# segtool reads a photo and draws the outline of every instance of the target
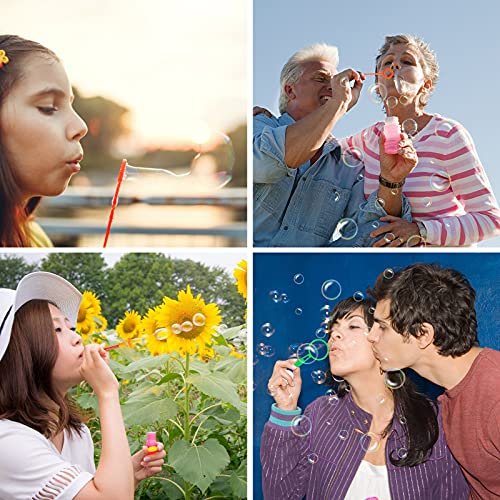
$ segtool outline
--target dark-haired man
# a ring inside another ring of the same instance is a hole
[[[411,368],[424,377],[445,388],[445,392],[441,397],[443,425],[449,447],[462,469],[471,489],[471,499],[487,499],[500,498],[500,351],[478,347],[476,314],[474,304],[476,294],[466,277],[455,269],[446,269],[434,264],[414,264],[394,274],[385,272],[379,276],[371,292],[377,303],[374,315],[374,324],[368,337],[373,344],[374,352],[384,370]]]

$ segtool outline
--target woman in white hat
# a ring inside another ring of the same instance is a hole
[[[160,471],[165,453],[161,444],[157,453],[147,457],[144,449],[131,457],[120,407],[118,383],[107,363],[107,354],[100,345],[82,345],[82,340],[74,329],[82,296],[74,286],[59,276],[44,272],[36,272],[23,277],[16,290],[0,289],[0,496],[1,500],[20,499],[66,499],[89,500],[132,499],[137,482]],[[68,390],[84,379],[95,392],[99,405],[102,440],[101,458],[96,470],[93,461],[93,445],[89,429],[84,425],[75,405],[68,396]]]

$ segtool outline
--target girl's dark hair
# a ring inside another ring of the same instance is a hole
[[[67,395],[61,396],[54,388],[52,382],[52,372],[58,356],[58,344],[48,304],[46,300],[32,300],[21,307],[15,314],[9,345],[0,363],[0,419],[9,419],[25,425],[39,432],[49,439],[65,429],[81,434],[83,419],[76,405]]]
[[[0,122],[0,247],[10,247],[31,246],[28,223],[40,201],[41,197],[32,197],[24,207],[14,170],[11,165],[4,146],[2,125]],[[31,55],[38,54],[58,61],[56,54],[49,49],[38,43],[13,35],[0,35],[0,50],[4,50],[9,60],[0,70],[0,110],[15,83],[23,78],[24,61]]]
[[[400,419],[404,418],[406,422],[402,426],[405,430],[407,442],[407,450],[403,456],[399,457],[396,450],[390,451],[390,460],[393,465],[401,467],[417,465],[426,461],[430,455],[431,451],[439,436],[439,428],[437,420],[437,410],[436,403],[417,391],[412,381],[406,376],[403,386],[393,391],[394,403],[394,414],[388,426],[384,429],[383,436],[388,435],[392,427],[395,418]],[[337,303],[330,316],[330,325],[343,318],[356,309],[362,308],[365,321],[370,329],[375,321],[373,315],[376,302],[369,297],[361,301],[357,301],[352,298],[347,298]],[[349,391],[348,382],[344,381],[338,385],[338,397],[344,397]]]

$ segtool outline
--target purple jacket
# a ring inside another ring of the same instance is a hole
[[[362,460],[366,454],[361,445],[361,438],[369,429],[372,416],[357,406],[349,394],[339,399],[333,399],[326,396],[317,399],[307,407],[304,414],[309,417],[312,424],[310,434],[300,438],[291,431],[290,422],[301,411],[291,412],[282,411],[273,404],[270,419],[265,426],[261,443],[262,478],[264,498],[268,500],[301,499],[306,496],[308,500],[340,500],[344,498]],[[411,467],[397,467],[391,464],[389,457],[391,453],[397,458],[398,449],[403,454],[406,444],[404,427],[396,417],[386,444],[386,463],[392,500],[459,500],[468,498],[469,488],[459,467],[447,447],[442,429],[441,417],[437,416],[441,433],[427,462]]]

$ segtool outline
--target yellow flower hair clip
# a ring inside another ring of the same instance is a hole
[[[9,60],[7,56],[5,51],[4,50],[0,50],[0,68],[1,68],[6,64],[10,61]]]

